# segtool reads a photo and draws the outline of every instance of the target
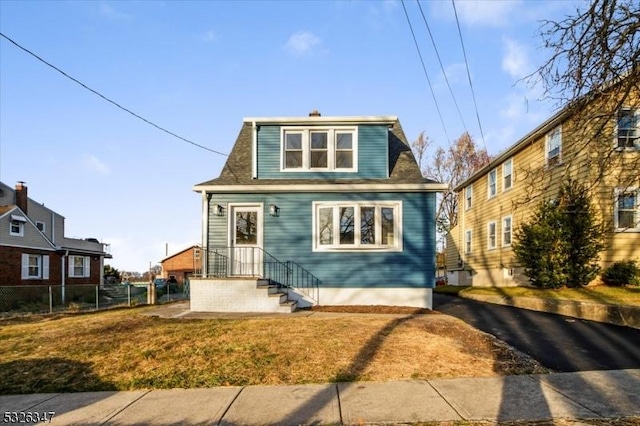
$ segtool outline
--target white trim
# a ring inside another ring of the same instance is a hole
[[[513,157],[509,158],[509,159],[504,161],[502,165],[502,192],[504,192],[513,188],[514,184],[514,176]],[[505,184],[505,179],[507,175],[505,173],[505,167],[509,162],[510,164],[510,169],[511,169],[509,174],[510,178],[510,184],[507,188]]]
[[[25,218],[18,219],[16,215],[11,215],[11,217],[9,221],[9,235],[12,236],[20,237],[24,237],[25,231],[25,226],[26,220],[23,219]],[[18,226],[18,231],[16,232],[13,230],[14,226]]]
[[[90,277],[90,262],[91,260],[89,256],[69,255],[68,258],[68,273],[70,278],[86,278]],[[80,275],[76,274],[75,267],[75,261],[76,257],[82,259],[82,272]]]
[[[464,188],[465,207],[465,210],[470,210],[473,206],[473,187],[474,186],[470,185]]]
[[[617,111],[616,115],[613,138],[614,138],[614,146],[616,150],[623,151],[635,151],[640,150],[640,110],[630,107],[623,106]],[[634,118],[636,122],[636,136],[633,147],[619,146],[619,137],[618,133],[619,129],[618,127],[619,119],[618,115],[619,115],[621,111],[628,111],[633,112]]]
[[[545,164],[549,167],[553,167],[562,164],[562,152],[563,138],[562,125],[560,124],[547,132],[545,136]],[[558,149],[558,154],[550,159],[555,159],[557,156],[557,163],[553,164],[549,164],[550,157],[549,156],[549,142],[552,134],[558,131],[559,142]]]
[[[230,257],[236,255],[236,248],[240,250],[247,248],[258,248],[264,251],[264,226],[263,221],[264,207],[264,203],[227,203],[227,239],[230,250]],[[253,211],[257,212],[257,239],[255,245],[235,245],[235,212],[237,209],[247,211]],[[252,272],[262,269],[262,258],[260,255],[259,258],[254,260],[254,265],[251,269]],[[231,275],[243,275],[244,272],[232,269],[228,270]],[[233,269],[233,259],[229,263],[229,267]]]
[[[498,195],[499,190],[498,186],[498,182],[497,167],[488,172],[487,175],[487,199],[495,198],[494,197]],[[493,173],[495,174],[495,178],[494,182],[495,186],[495,190],[493,194],[491,192],[491,174]]]
[[[502,247],[510,247],[512,243],[513,239],[513,220],[512,215],[509,215],[502,217],[501,224],[501,239]],[[509,221],[509,243],[505,243],[505,220],[508,219]]]
[[[27,221],[25,217],[24,216],[11,214],[10,217],[11,221],[18,221],[26,223]]]
[[[254,193],[277,192],[332,192],[336,193],[365,192],[443,192],[449,188],[448,184],[436,183],[372,184],[356,184],[348,183],[344,184],[337,183],[333,184],[299,184],[247,185],[197,185],[192,188],[197,192],[203,191],[217,193]]]
[[[465,229],[464,232],[464,254],[469,254],[473,253],[473,230],[471,229]],[[466,237],[469,236],[469,238]]]
[[[357,124],[361,123],[374,124],[384,124],[391,125],[398,121],[397,116],[321,116],[319,117],[246,117],[242,120],[245,122],[254,122],[259,125],[262,124],[272,124],[283,125],[298,124],[331,123],[342,123]]]
[[[627,188],[615,188],[614,191],[614,232],[640,232],[640,187],[629,187]],[[638,227],[628,228],[623,228],[619,227],[619,215],[618,199],[621,194],[626,194],[629,193],[635,193],[635,221]]]
[[[3,242],[0,242],[0,246],[8,247],[12,247],[26,249],[32,249],[37,250],[50,251],[52,252],[57,250],[57,248],[53,247],[46,248],[44,247],[33,246],[16,244],[12,243],[4,243],[4,239],[3,238]]]
[[[289,173],[313,172],[332,173],[358,173],[358,126],[318,126],[300,127],[282,126],[280,129],[280,172]],[[311,143],[311,132],[326,132],[327,136],[327,145],[326,149],[327,163],[327,167],[312,167],[310,163],[312,150]],[[348,133],[352,135],[352,146],[351,150],[352,158],[352,167],[348,168],[336,168],[336,161],[337,148],[336,137],[336,133]],[[286,168],[286,134],[299,134],[301,141],[301,167],[293,168]]]
[[[344,201],[316,201],[312,203],[312,252],[399,252],[403,251],[403,224],[402,217],[403,205],[402,201],[392,200],[352,201],[342,200]],[[375,214],[375,240],[381,242],[370,245],[364,245],[360,243],[361,238],[360,219],[359,214],[362,207],[374,207],[378,213],[381,208],[392,208],[394,212],[393,222],[394,226],[393,244],[387,245],[382,245],[382,229],[381,214]],[[339,236],[340,220],[339,215],[335,212],[341,207],[354,207],[354,244],[344,245],[339,244]],[[333,244],[324,246],[319,244],[318,224],[319,210],[323,208],[330,208],[334,210],[333,219]]]
[[[46,232],[46,222],[36,220],[35,223],[36,228],[41,232],[44,233]],[[37,226],[40,224],[42,225],[42,229],[41,229]]]
[[[252,124],[252,179],[256,179],[257,177],[257,126],[255,121],[253,121]]]
[[[487,246],[488,250],[493,250],[497,248],[498,246],[497,242],[498,234],[497,222],[494,220],[492,220],[487,223]],[[490,226],[493,225],[494,227],[494,237],[493,246],[491,246],[491,237]]]

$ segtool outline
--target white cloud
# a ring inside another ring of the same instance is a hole
[[[99,10],[100,14],[108,18],[113,19],[131,19],[132,17],[131,15],[118,11],[108,4],[103,2],[99,6]]]
[[[455,63],[447,66],[445,68],[446,77],[450,84],[454,85],[454,84],[463,82],[466,83],[467,81],[466,67],[464,63]],[[444,83],[444,77],[441,73],[440,76]]]
[[[506,52],[502,60],[502,69],[515,79],[521,79],[531,73],[531,67],[526,46],[512,39],[505,37],[503,40]]]
[[[485,26],[500,27],[508,25],[512,14],[519,6],[523,2],[519,1],[474,0],[459,0],[454,3],[459,20],[464,24],[478,26]],[[433,12],[438,16],[454,19],[454,13],[450,2],[438,1],[431,3]]]
[[[290,36],[286,44],[286,48],[292,53],[301,55],[311,53],[315,49],[321,46],[322,42],[320,38],[316,36],[312,33],[307,31],[298,31]]]
[[[211,29],[207,31],[202,35],[202,40],[206,42],[213,42],[217,40],[217,35],[215,31]]]
[[[86,169],[97,173],[103,175],[108,175],[110,172],[110,168],[106,164],[102,162],[96,157],[94,155],[86,154],[83,158],[82,162],[85,168]]]

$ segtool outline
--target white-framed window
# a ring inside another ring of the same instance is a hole
[[[559,126],[547,133],[546,138],[546,145],[545,154],[546,162],[548,166],[553,166],[557,165],[561,163],[562,137],[562,133],[561,126]]]
[[[194,259],[199,259],[201,254],[200,248],[194,248],[194,253],[193,251],[194,257]]]
[[[357,127],[313,127],[309,128],[291,127],[282,127],[282,148],[281,171],[340,171],[353,172],[357,171],[357,144],[358,136]]]
[[[497,193],[497,169],[494,169],[489,172],[488,177],[488,198],[490,198],[494,197]]]
[[[313,251],[367,250],[388,251],[402,251],[402,203],[398,201],[384,201],[366,202],[313,202]]]
[[[10,215],[9,234],[12,236],[20,236],[20,237],[24,236],[24,229],[26,221],[26,218],[20,215],[14,215]]]
[[[495,221],[489,221],[487,227],[488,245],[488,249],[495,249],[497,246],[497,225]]]
[[[640,149],[640,131],[638,111],[630,108],[623,108],[618,111],[616,125],[616,147],[620,149]]]
[[[503,183],[503,192],[513,187],[513,159],[509,159],[503,163],[502,167]]]
[[[614,209],[614,226],[617,231],[640,231],[640,189],[636,188],[617,188],[615,192]]]
[[[46,255],[23,253],[21,263],[21,279],[49,279],[49,255]]]
[[[465,207],[467,210],[471,208],[472,207],[473,187],[470,185],[465,188]]]
[[[90,277],[90,256],[69,256],[69,260],[68,262],[69,268],[68,276],[76,278],[81,277]]]
[[[502,218],[502,246],[504,247],[511,246],[512,238],[512,216],[507,216]]]
[[[35,226],[36,224],[37,229],[44,233],[46,229],[46,225],[45,222],[39,221],[35,221]]]
[[[468,254],[472,252],[472,240],[473,234],[472,230],[466,230],[465,233],[465,253]]]

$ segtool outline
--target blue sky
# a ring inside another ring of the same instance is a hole
[[[244,117],[305,116],[315,108],[325,115],[398,115],[411,142],[424,130],[436,145],[445,147],[466,130],[493,155],[505,149],[549,116],[556,106],[540,100],[541,90],[518,82],[548,56],[537,33],[541,19],[559,20],[580,4],[572,1],[455,1],[484,135],[482,141],[451,1],[420,2],[445,70],[443,75],[416,1],[404,1],[444,122],[442,126],[400,1],[318,1],[116,2],[0,1],[0,32],[95,90],[154,123],[196,143],[224,153],[230,152]],[[143,271],[165,257],[166,246],[170,254],[200,241],[200,197],[192,191],[193,185],[218,176],[226,157],[198,148],[162,132],[110,104],[6,41],[0,38],[0,180],[12,187],[19,180],[27,182],[30,196],[66,217],[66,237],[95,238],[111,245],[112,266],[125,271]],[[461,110],[462,121],[444,80],[445,73]]]

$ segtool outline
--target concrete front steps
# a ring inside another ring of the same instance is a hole
[[[297,302],[288,300],[286,290],[269,280],[244,277],[242,278],[193,278],[190,283],[191,299],[190,310],[194,312],[233,312],[278,313],[290,313],[295,311],[297,307]]]

